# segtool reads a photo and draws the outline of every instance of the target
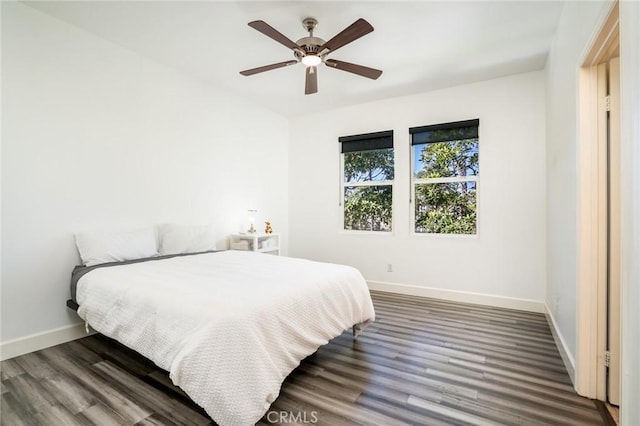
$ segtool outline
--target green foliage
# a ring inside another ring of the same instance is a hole
[[[461,182],[431,183],[417,184],[415,190],[415,232],[422,233],[471,234],[476,234],[476,182]],[[419,160],[423,168],[416,173],[416,178],[421,179],[478,175],[478,139],[473,139],[435,143],[418,146],[421,150]]]
[[[392,186],[386,185],[384,186],[350,187],[345,188],[344,223],[344,230],[391,231],[392,203]]]
[[[471,234],[476,234],[476,199],[475,182],[454,182],[450,183],[437,183],[416,185],[415,198],[415,231],[421,233]]]
[[[344,229],[351,230],[391,231],[392,205],[392,185],[380,185],[378,186],[367,186],[353,187],[345,186],[344,203]],[[359,151],[344,154],[344,182],[380,181],[393,180],[394,170],[393,149],[383,149],[381,150]]]
[[[376,150],[350,152],[344,154],[344,174],[345,182],[377,181],[382,180],[393,180],[394,172],[393,149],[382,149]]]
[[[452,141],[428,144],[424,145],[420,154],[419,161],[424,165],[423,169],[416,174],[416,178],[431,178],[478,175],[478,139],[466,140]]]

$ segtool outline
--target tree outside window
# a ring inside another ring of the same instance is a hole
[[[479,168],[478,144],[478,120],[476,120],[409,129],[412,134],[414,223],[414,232],[424,234],[477,234],[477,188]]]
[[[339,138],[342,144],[343,167],[342,186],[343,190],[344,230],[363,231],[376,231],[387,232],[392,230],[392,193],[394,174],[394,163],[393,140],[392,131]]]

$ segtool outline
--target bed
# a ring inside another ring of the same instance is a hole
[[[278,396],[283,380],[306,357],[333,338],[354,326],[354,332],[374,320],[375,313],[365,280],[357,270],[347,266],[241,251],[221,251],[180,256],[159,257],[146,260],[75,268],[72,283],[72,303],[81,318],[97,331],[120,342],[142,354],[170,373],[171,380],[181,388],[221,426],[254,425]]]

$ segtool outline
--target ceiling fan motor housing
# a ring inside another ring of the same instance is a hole
[[[325,40],[317,37],[313,37],[304,37],[300,39],[296,42],[306,54],[318,55],[319,46],[320,47],[325,44]],[[294,54],[296,58],[300,60],[304,55],[297,51],[295,51]]]
[[[319,47],[325,44],[325,40],[313,36],[313,32],[319,22],[314,18],[308,17],[302,20],[302,25],[309,33],[309,37],[304,37],[296,41],[296,45],[297,43],[305,53],[299,52],[294,52],[295,59],[301,60],[303,56],[310,55],[317,55],[318,53]]]

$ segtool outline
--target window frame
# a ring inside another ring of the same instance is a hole
[[[435,178],[415,178],[414,171],[415,164],[414,147],[417,145],[426,145],[429,143],[421,144],[412,144],[413,136],[410,131],[409,144],[409,158],[410,166],[409,170],[410,176],[410,198],[409,202],[410,206],[410,215],[409,232],[410,236],[420,238],[443,238],[466,239],[478,239],[480,234],[480,181],[479,170],[477,175],[447,177]],[[475,204],[476,208],[475,227],[475,233],[471,234],[441,233],[416,232],[416,199],[415,195],[416,185],[425,184],[450,183],[451,182],[475,182]],[[461,124],[474,121],[478,128],[478,155],[480,159],[480,133],[479,120],[467,120],[458,122],[446,123],[434,125],[434,127]],[[446,142],[441,141],[435,143]]]
[[[338,205],[340,210],[339,217],[339,234],[370,236],[390,236],[394,235],[395,229],[395,220],[393,204],[394,204],[395,182],[396,171],[395,166],[396,155],[394,141],[394,133],[392,129],[388,131],[371,133],[357,136],[363,136],[388,133],[392,139],[392,145],[390,148],[393,154],[394,172],[394,176],[393,180],[378,180],[355,182],[346,182],[344,174],[345,168],[345,154],[342,149],[342,142],[339,137],[338,151],[339,161],[339,201]],[[365,230],[345,229],[345,188],[358,187],[367,187],[369,186],[390,186],[392,195],[391,208],[391,217],[389,222],[391,227],[390,231],[379,231]],[[355,150],[349,152],[361,152],[367,150]],[[377,148],[380,149],[390,149],[388,148]]]

